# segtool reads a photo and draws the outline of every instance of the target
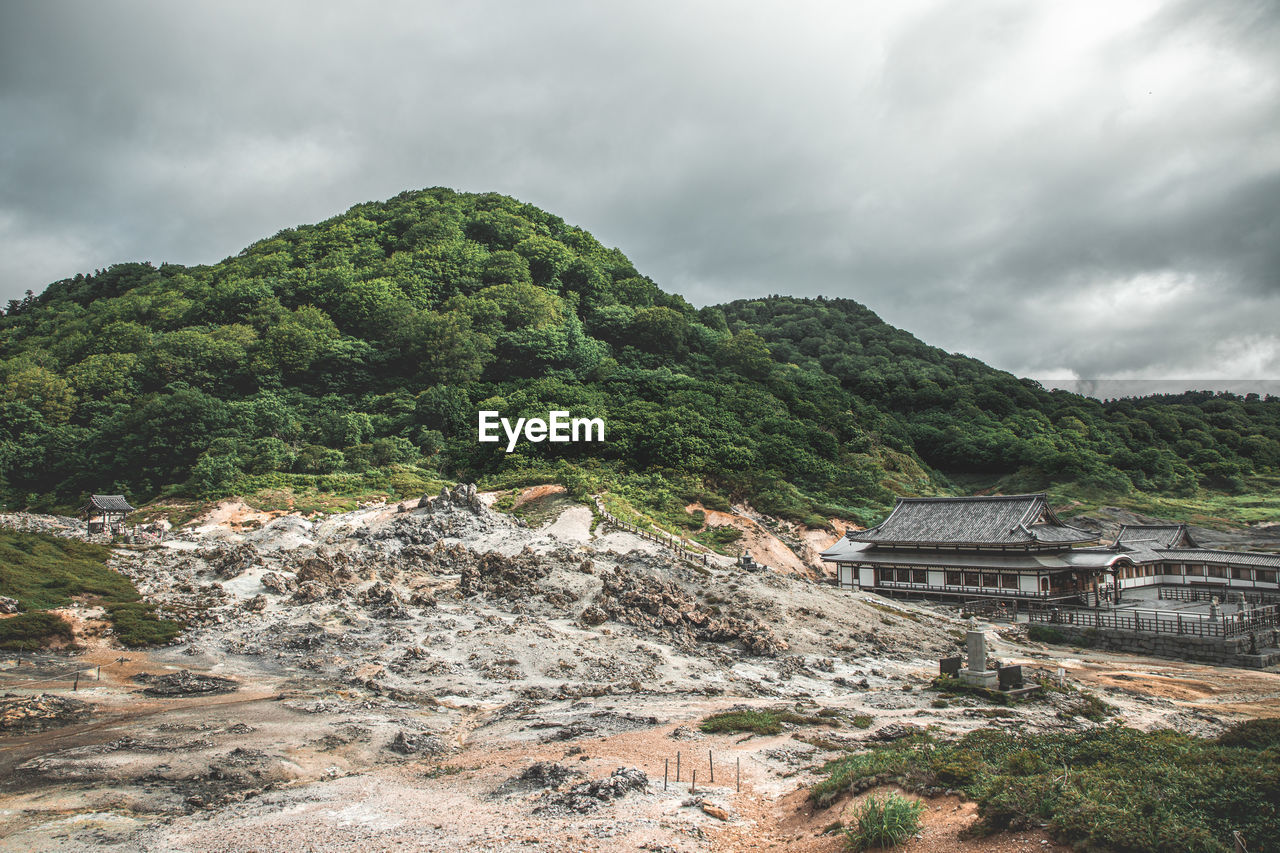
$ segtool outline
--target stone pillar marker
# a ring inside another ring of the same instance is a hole
[[[987,670],[985,635],[981,630],[969,630],[966,635],[967,657],[967,668],[961,670],[957,675],[963,684],[991,689],[997,688],[999,677],[998,670]]]
[[[985,634],[977,630],[969,630],[966,635],[968,670],[978,672],[987,670],[986,663]]]

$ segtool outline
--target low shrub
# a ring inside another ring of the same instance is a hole
[[[37,611],[25,613],[0,620],[0,649],[31,651],[59,641],[68,642],[72,640],[73,636],[71,625],[57,614]]]
[[[1236,724],[1219,735],[1216,742],[1222,746],[1232,747],[1236,746],[1259,750],[1271,748],[1280,748],[1280,718],[1250,720]]]
[[[960,788],[971,783],[983,771],[984,763],[980,756],[968,750],[958,750],[954,751],[941,751],[933,756],[928,766],[928,770],[932,778],[941,786],[949,788]]]
[[[781,734],[784,724],[801,725],[838,725],[838,721],[830,717],[810,716],[784,710],[745,710],[718,713],[705,718],[699,725],[700,730],[706,733],[750,732],[768,735]]]
[[[1067,642],[1063,634],[1058,630],[1039,624],[1033,624],[1028,627],[1027,635],[1029,640],[1037,642],[1062,645]]]
[[[1238,830],[1253,853],[1280,853],[1280,750],[1274,747],[1280,723],[1261,721],[1235,726],[1214,740],[1167,730],[1145,732],[1114,724],[1078,731],[1034,733],[1000,728],[981,728],[954,740],[938,740],[926,733],[842,757],[823,766],[824,777],[810,789],[810,799],[819,807],[827,807],[840,796],[892,781],[914,789],[952,787],[977,803],[980,821],[973,830],[977,835],[1028,826],[1044,826],[1053,837],[1082,849],[1210,853],[1229,853],[1231,833]]]
[[[1028,627],[1028,639],[1038,642],[1086,648],[1094,648],[1098,643],[1097,630],[1090,628],[1077,635],[1069,637],[1059,630],[1042,624],[1033,624]]]
[[[154,605],[143,602],[131,602],[128,603],[108,605],[107,612],[113,624],[117,639],[124,645],[132,647],[163,645],[170,643],[181,633],[183,626],[177,622],[156,617]]]

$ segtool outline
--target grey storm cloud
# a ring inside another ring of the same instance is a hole
[[[326,218],[356,203],[430,185],[506,193],[546,208],[617,246],[658,283],[700,304],[775,293],[852,297],[931,343],[1035,377],[1275,379],[1280,371],[1280,8],[1271,2],[1123,2],[681,3],[100,3],[51,1],[0,8],[0,299],[121,260],[211,263],[285,227]]]

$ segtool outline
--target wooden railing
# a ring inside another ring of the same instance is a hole
[[[1230,615],[1213,616],[1163,611],[1107,610],[1092,608],[1057,606],[1032,609],[1028,615],[1031,622],[1134,632],[1167,633],[1176,635],[1225,638],[1246,635],[1254,631],[1280,628],[1280,606],[1269,606]]]
[[[938,593],[954,596],[965,596],[995,600],[1002,599],[1025,601],[1040,601],[1078,598],[1084,595],[1083,591],[1065,591],[1059,590],[1048,593],[1008,589],[956,586],[943,586],[884,580],[877,580],[874,590]]]
[[[598,495],[593,497],[598,514],[605,522],[617,528],[658,544],[672,551],[677,557],[694,566],[707,567],[716,564],[710,553],[696,551],[685,544],[683,540],[660,531],[647,530],[617,517],[607,510]]]
[[[1161,586],[1158,590],[1158,598],[1163,600],[1192,601],[1208,601],[1215,597],[1221,602],[1227,602],[1231,593],[1242,595],[1245,601],[1255,604],[1280,604],[1280,592],[1249,591],[1225,586],[1204,584],[1206,585],[1191,585]]]

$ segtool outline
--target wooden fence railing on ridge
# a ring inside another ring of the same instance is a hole
[[[592,496],[598,513],[605,522],[615,527],[661,545],[672,551],[679,558],[692,565],[700,567],[709,567],[716,564],[711,553],[695,551],[684,544],[683,540],[668,534],[647,530],[617,517],[605,508],[599,496]]]

